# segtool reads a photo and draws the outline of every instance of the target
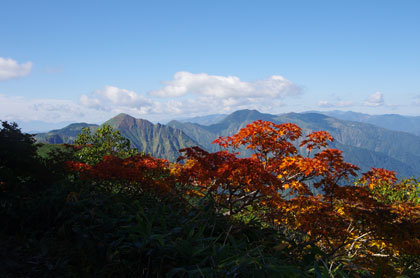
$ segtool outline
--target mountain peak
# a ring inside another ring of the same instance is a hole
[[[243,110],[238,110],[230,114],[233,115],[240,115],[247,114],[245,115],[252,114],[263,114],[261,113],[257,110],[253,109],[241,109]]]
[[[125,113],[121,113],[119,114],[109,120],[114,119],[120,119],[131,118],[135,119],[134,117]]]
[[[120,113],[114,117],[105,122],[105,123],[109,124],[115,128],[122,125],[126,126],[130,126],[143,125],[154,126],[152,125],[154,124],[147,120],[143,119],[138,119],[132,116],[125,113]]]
[[[269,114],[265,114],[258,111],[256,110],[244,109],[242,110],[238,110],[229,115],[223,120],[221,122],[241,121],[241,122],[245,120],[251,121],[260,120],[271,120],[273,116]]]

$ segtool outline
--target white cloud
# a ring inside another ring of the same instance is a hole
[[[365,100],[364,104],[365,106],[374,107],[378,107],[384,105],[384,100],[383,95],[381,92],[377,92],[373,94],[372,94]]]
[[[82,95],[79,99],[80,104],[85,107],[105,111],[119,111],[124,112],[132,111],[135,115],[158,119],[168,119],[172,117],[201,115],[208,113],[228,113],[240,109],[256,109],[268,112],[277,112],[279,106],[285,106],[283,99],[288,96],[300,95],[301,90],[297,85],[280,76],[272,76],[267,79],[250,82],[245,82],[234,76],[217,76],[205,74],[194,74],[186,72],[179,72],[174,75],[174,80],[165,82],[164,87],[160,90],[149,92],[149,97],[143,94],[132,91],[111,86],[106,86],[101,90],[96,90],[90,95]]]
[[[319,107],[328,108],[333,106],[329,101],[323,100],[319,100],[317,104]]]
[[[7,59],[0,57],[0,81],[5,81],[11,79],[25,76],[29,74],[32,68],[32,62],[29,62],[20,64],[16,61],[12,59],[11,58]]]
[[[116,107],[127,107],[132,108],[149,107],[153,105],[153,101],[151,99],[144,96],[133,91],[127,90],[112,86],[105,86],[103,90],[95,90],[92,94],[92,96],[82,95],[79,100],[82,105],[89,107],[105,110],[110,110]]]
[[[317,104],[318,106],[323,108],[340,107],[350,107],[355,105],[354,102],[350,101],[342,101],[342,100],[331,102],[332,101],[323,100],[319,100]]]
[[[151,91],[149,95],[161,97],[177,97],[189,95],[195,95],[219,98],[244,98],[248,97],[259,98],[264,98],[268,97],[275,98],[283,98],[287,96],[291,96],[300,94],[301,90],[297,85],[281,76],[274,75],[264,80],[259,80],[252,82],[241,81],[237,76],[227,76],[209,75],[205,73],[195,74],[188,72],[177,72],[174,76],[174,80],[162,82],[165,86],[159,90]]]
[[[96,110],[84,107],[70,100],[50,99],[32,99],[21,97],[13,97],[5,96],[0,94],[0,119],[11,121],[30,121],[34,120],[47,122],[78,121],[92,122],[101,121],[110,115],[109,113],[99,112]]]
[[[279,113],[279,107],[286,105],[284,98],[288,96],[294,96],[301,93],[300,88],[291,82],[280,76],[273,76],[267,79],[253,82],[244,82],[235,77],[212,76],[205,74],[193,74],[184,72],[175,74],[175,79],[158,91],[153,92],[149,94],[164,96],[174,95],[183,97],[160,98],[113,86],[106,86],[102,89],[95,90],[90,94],[81,95],[78,102],[68,100],[48,99],[33,99],[14,97],[0,96],[0,119],[15,120],[36,120],[49,122],[72,121],[102,122],[122,112],[127,113],[138,118],[143,118],[153,121],[163,121],[181,117],[186,117],[218,113],[230,113],[240,109],[255,109],[266,112]]]
[[[349,107],[354,106],[354,102],[352,101],[338,101],[337,103],[336,101],[336,106],[341,107]]]

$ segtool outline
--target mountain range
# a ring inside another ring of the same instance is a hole
[[[210,151],[216,151],[221,148],[211,143],[220,136],[228,136],[236,133],[239,129],[256,120],[264,120],[276,123],[285,123],[290,122],[299,125],[303,130],[304,135],[313,131],[322,130],[328,131],[336,140],[330,145],[343,151],[343,155],[346,161],[358,165],[363,171],[367,171],[371,167],[385,168],[396,171],[401,177],[420,176],[420,137],[407,132],[392,130],[361,121],[346,120],[319,113],[290,113],[278,115],[263,113],[253,110],[240,110],[228,115],[211,115],[207,117],[171,121],[165,125],[152,123],[143,119],[137,119],[125,114],[120,114],[106,122],[120,131],[122,135],[129,139],[133,146],[144,152],[173,161],[179,156],[178,150],[185,147],[198,145]],[[97,126],[84,123],[70,125],[62,129],[36,135],[36,139],[40,142],[55,143],[72,143],[83,127],[88,127],[94,130]]]
[[[158,124],[154,124],[147,120],[141,119],[137,119],[126,114],[122,113],[108,120],[105,123],[120,131],[121,135],[130,140],[132,146],[142,152],[149,153],[156,157],[164,158],[173,161],[179,156],[179,149],[191,146],[199,145],[179,129],[175,129],[167,125]],[[83,128],[89,128],[93,133],[100,125],[83,123],[75,123],[61,129],[55,130],[45,133],[36,134],[35,138],[39,142],[53,144],[73,143]]]
[[[318,112],[338,119],[350,121],[360,122],[372,124],[383,128],[411,133],[420,136],[420,116],[406,116],[395,114],[372,115],[350,111],[343,111],[333,110],[335,111],[322,112]]]

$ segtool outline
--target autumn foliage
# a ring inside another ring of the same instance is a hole
[[[177,166],[178,177],[183,184],[201,195],[212,194],[220,206],[227,209],[230,214],[239,212],[248,206],[253,206],[261,218],[277,225],[286,225],[291,229],[305,233],[309,242],[316,242],[331,258],[344,255],[355,256],[367,267],[383,263],[385,257],[390,261],[399,254],[420,255],[420,208],[418,203],[405,201],[385,202],[384,192],[375,189],[385,185],[394,189],[391,193],[398,191],[408,193],[407,187],[398,183],[394,172],[383,169],[375,169],[363,174],[360,180],[353,184],[359,168],[344,161],[340,150],[328,148],[328,141],[334,140],[327,132],[321,131],[312,132],[303,138],[302,131],[296,124],[276,124],[264,121],[257,121],[248,125],[233,136],[220,138],[214,141],[226,150],[213,153],[209,153],[197,147],[180,150],[185,154],[179,159],[186,160],[185,164]],[[239,152],[242,148],[254,151],[251,158],[239,158]],[[306,149],[306,156],[302,155],[298,148]],[[322,194],[314,194],[312,188],[318,189]]]
[[[169,175],[169,163],[167,160],[155,158],[151,156],[143,154],[138,154],[124,159],[111,155],[104,156],[102,160],[95,165],[91,165],[86,163],[74,161],[68,161],[67,164],[69,170],[80,173],[82,179],[88,179],[102,181],[111,181],[119,183],[121,188],[137,191],[152,190],[159,192],[169,192],[171,189],[171,179]]]
[[[357,180],[359,167],[343,161],[342,151],[328,147],[328,143],[334,139],[325,131],[317,131],[304,135],[301,128],[292,123],[278,124],[261,120],[249,124],[233,136],[219,138],[213,142],[220,145],[224,149],[214,153],[210,153],[198,147],[183,148],[177,164],[145,155],[136,155],[125,159],[112,156],[104,156],[101,162],[93,165],[79,162],[69,162],[68,166],[88,179],[117,180],[141,190],[152,189],[160,192],[180,194],[187,199],[212,199],[220,212],[226,215],[240,214],[249,209],[261,220],[275,227],[282,227],[303,235],[306,244],[315,244],[324,251],[325,256],[332,260],[345,256],[353,259],[359,267],[374,268],[378,265],[387,265],[401,255],[420,256],[420,216],[419,193],[416,181],[398,181],[393,171],[373,168]],[[253,156],[243,158],[239,153],[244,150],[251,151]]]

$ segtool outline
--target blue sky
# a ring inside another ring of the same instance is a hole
[[[420,116],[420,1],[163,1],[32,1],[6,0],[1,2],[0,33],[0,120],[59,122],[70,121],[101,122],[121,112],[155,121],[217,113],[226,113],[245,108],[254,108],[263,112],[278,113],[314,110],[350,110],[374,114],[395,113]]]

